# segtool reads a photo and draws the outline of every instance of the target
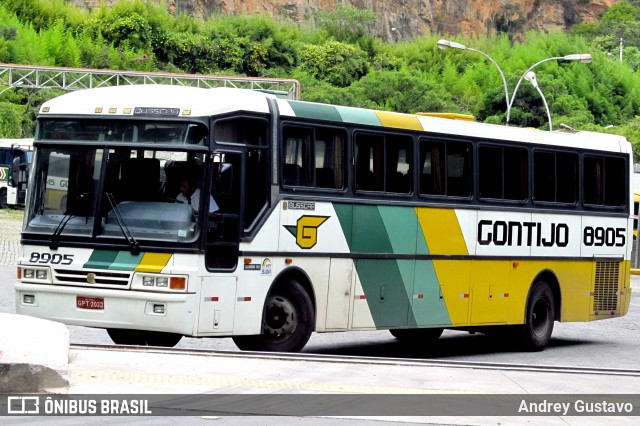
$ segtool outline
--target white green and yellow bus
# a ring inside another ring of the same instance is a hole
[[[388,329],[398,339],[421,344],[438,338],[444,329],[472,331],[503,330],[530,349],[539,350],[549,343],[555,321],[590,321],[625,316],[631,299],[630,272],[633,211],[631,146],[624,138],[608,134],[551,132],[280,99],[265,93],[229,88],[206,89],[170,86],[127,86],[72,92],[45,103],[40,110],[34,144],[35,157],[23,227],[16,288],[17,312],[74,325],[105,328],[115,343],[173,346],[183,337],[232,337],[241,350],[300,351],[314,332]],[[199,202],[191,205],[177,201],[183,180],[190,178],[199,189]]]

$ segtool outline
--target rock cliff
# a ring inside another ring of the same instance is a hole
[[[517,35],[529,29],[544,31],[561,31],[570,29],[574,24],[593,22],[597,21],[602,13],[618,0],[409,0],[342,0],[342,4],[373,10],[377,17],[377,21],[373,30],[378,35],[389,40],[402,39],[428,34],[463,34],[468,36],[489,34],[501,31]],[[266,14],[279,19],[285,18],[298,22],[311,18],[316,9],[334,9],[341,0],[163,0],[172,13],[184,12],[193,16],[205,18],[214,13],[231,14]],[[100,0],[67,0],[83,7],[95,7],[100,4]],[[102,0],[109,6],[118,0]]]

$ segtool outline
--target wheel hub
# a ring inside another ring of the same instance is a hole
[[[289,300],[279,296],[272,296],[269,300],[266,310],[265,321],[265,335],[275,340],[282,340],[293,334],[297,326],[297,317],[294,306]]]

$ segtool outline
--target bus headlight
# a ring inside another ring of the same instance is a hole
[[[50,282],[49,269],[47,268],[38,268],[28,267],[19,266],[17,276],[19,281],[26,280],[36,282]]]
[[[132,284],[132,289],[136,289],[150,291],[184,292],[187,290],[187,277],[183,276],[152,275],[148,274],[135,274]]]

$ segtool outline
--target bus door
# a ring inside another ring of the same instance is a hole
[[[249,148],[242,152],[216,153],[213,166],[211,193],[219,209],[209,214],[206,233],[206,265],[209,270],[236,270],[240,238],[249,237],[257,228],[259,222],[268,205],[267,165],[266,150]]]

